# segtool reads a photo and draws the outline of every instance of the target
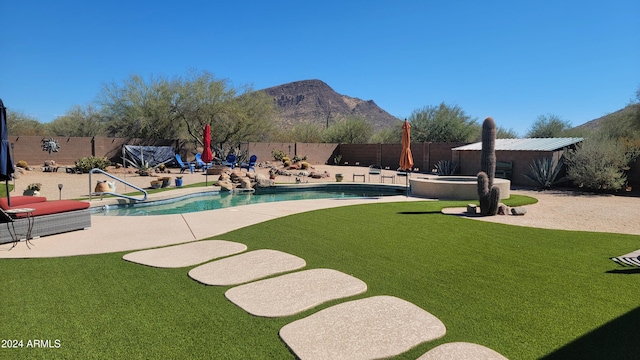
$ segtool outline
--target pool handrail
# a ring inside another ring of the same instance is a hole
[[[134,201],[146,201],[148,195],[147,191],[126,181],[104,171],[98,168],[95,168],[89,171],[89,200],[91,201],[93,195],[100,195],[102,200],[102,196],[106,194],[124,198]],[[117,193],[113,192],[96,192],[92,191],[92,179],[91,175],[94,173],[100,173],[120,182],[137,190],[143,193],[142,198],[138,198],[127,195]]]

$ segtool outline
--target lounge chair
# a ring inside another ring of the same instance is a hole
[[[369,168],[369,180],[371,183],[371,175],[378,175],[380,178],[382,171],[382,169],[380,165],[370,165]]]
[[[610,259],[619,264],[625,266],[629,266],[640,267],[640,250],[636,250],[636,251],[623,255],[616,257],[614,257],[610,258]]]
[[[189,169],[190,163],[188,162],[185,164],[182,160],[180,155],[179,154],[175,154],[175,157],[176,161],[181,168],[180,173],[184,173],[185,170]]]
[[[226,159],[226,160],[222,162],[222,165],[231,167],[231,169],[234,169],[236,164],[236,156],[233,154],[229,154]]]
[[[0,198],[0,223],[7,223],[0,226],[0,244],[15,241],[15,236],[24,236],[30,226],[32,227],[30,235],[32,238],[87,228],[91,226],[91,215],[88,202],[71,200],[63,200],[47,201],[46,197],[30,196],[16,196],[11,198],[11,207],[8,206],[6,198]],[[28,214],[25,212],[21,211],[13,216],[6,211],[16,209],[23,209],[30,208],[34,210]]]
[[[252,171],[256,172],[255,167],[256,162],[257,164],[257,155],[251,155],[251,156],[248,163],[241,163],[240,166],[241,169],[247,169],[247,171],[254,170]]]
[[[209,166],[210,165],[206,163],[202,160],[201,156],[203,156],[199,153],[198,152],[195,156],[195,159],[196,167],[200,168],[204,173]]]

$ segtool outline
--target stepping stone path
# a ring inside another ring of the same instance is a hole
[[[398,355],[424,342],[431,341],[445,335],[446,331],[445,325],[434,316],[413,304],[399,298],[390,296],[376,296],[338,304],[286,325],[280,331],[280,336],[300,359],[361,359],[384,358]]]
[[[236,285],[252,281],[272,275],[300,269],[307,265],[305,260],[296,256],[275,250],[262,249],[211,262],[197,267],[193,269],[188,273],[191,278],[204,284],[221,286]]]
[[[123,259],[133,262],[154,267],[167,268],[176,268],[196,265],[210,260],[243,252],[247,249],[246,245],[238,243],[221,240],[208,240],[194,242],[161,248],[139,251],[125,255]]]
[[[122,256],[125,260],[153,267],[174,268],[193,266],[222,257],[229,257],[198,266],[188,272],[191,278],[204,284],[223,286],[242,284],[231,288],[225,292],[225,297],[252,315],[268,317],[280,317],[292,315],[315,307],[328,301],[349,297],[366,292],[367,284],[354,277],[332,269],[313,269],[294,272],[262,280],[258,279],[300,269],[307,265],[304,259],[280,251],[264,249],[240,254],[248,248],[243,244],[221,240],[205,240],[167,247],[134,252]],[[433,315],[411,303],[393,296],[375,296],[346,302],[332,306],[281,327],[280,336],[299,359],[363,359],[384,358],[401,354],[418,345],[444,336],[446,331],[445,325]],[[481,345],[459,342],[439,345],[421,356],[419,360],[454,359],[471,359],[504,360],[502,355]]]
[[[328,301],[347,297],[363,293],[367,290],[367,285],[360,280],[338,271],[329,269],[313,269],[288,274],[235,287],[228,290],[225,295],[229,300],[251,314],[266,317],[282,317],[292,315],[310,309]]]
[[[506,360],[508,359],[495,351],[486,347],[476,344],[461,342],[454,342],[440,345],[429,351],[416,360],[441,360],[445,359],[450,360],[465,360],[469,359],[482,360]]]

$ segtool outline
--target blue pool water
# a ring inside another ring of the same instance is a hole
[[[282,191],[263,193],[221,193],[215,192],[195,194],[174,199],[127,205],[111,205],[93,210],[93,216],[143,216],[154,215],[177,214],[210,210],[245,205],[281,201],[336,198],[354,198],[386,196],[399,194],[397,190],[308,190],[304,191]]]

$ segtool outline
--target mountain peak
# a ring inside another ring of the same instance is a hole
[[[303,122],[309,122],[324,125],[328,122],[329,124],[351,117],[363,117],[377,131],[394,125],[399,120],[377,106],[373,100],[366,100],[339,94],[323,81],[315,79],[292,82],[262,90],[270,96],[281,111],[281,120],[284,125],[292,125]]]

